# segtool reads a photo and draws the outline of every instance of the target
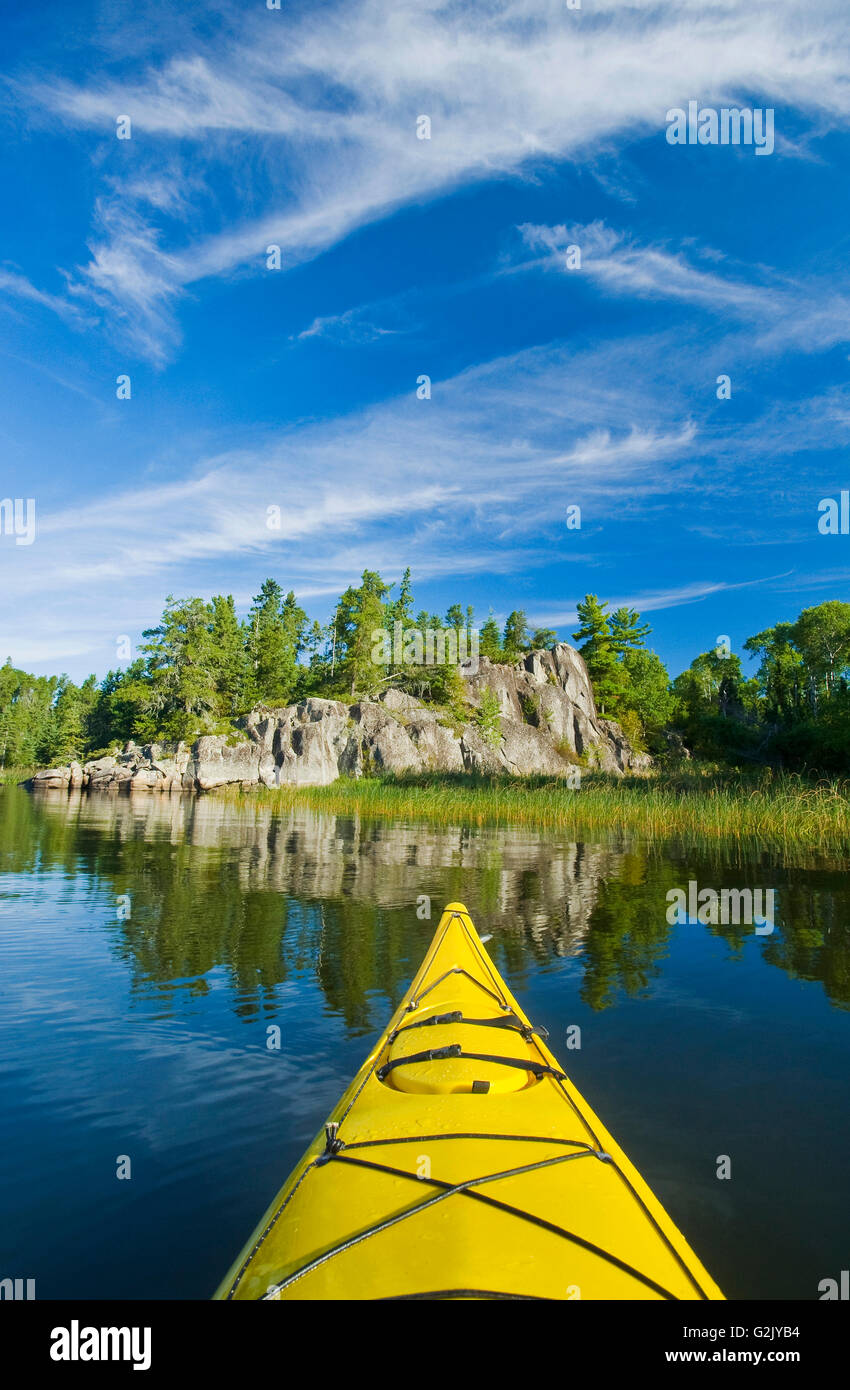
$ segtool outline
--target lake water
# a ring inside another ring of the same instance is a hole
[[[446,901],[463,900],[511,988],[535,1023],[546,1025],[556,1055],[667,1207],[729,1298],[817,1298],[819,1280],[838,1277],[850,1258],[850,885],[843,865],[678,844],[650,845],[620,838],[579,844],[568,833],[379,821],[205,798],[41,797],[0,789],[0,1277],[35,1278],[37,1297],[207,1298],[363,1059],[420,963]],[[775,930],[762,936],[747,926],[667,925],[667,892],[692,880],[702,886],[776,889]],[[270,1024],[283,1030],[280,1051],[266,1048]],[[567,1050],[566,1031],[581,1026],[581,1050]],[[731,1180],[716,1177],[719,1155],[731,1157]],[[431,921],[416,917],[421,895],[431,898]],[[117,1180],[122,1155],[131,1160],[131,1180]]]

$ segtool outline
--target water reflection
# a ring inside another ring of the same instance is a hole
[[[555,1050],[731,1297],[815,1298],[820,1278],[845,1265],[850,1226],[846,1181],[849,1059],[845,1007],[849,996],[847,881],[840,868],[796,858],[792,867],[754,849],[643,843],[613,837],[582,844],[568,834],[522,829],[394,823],[215,798],[43,797],[0,790],[0,1244],[6,1267],[38,1278],[38,1297],[206,1297],[363,1060],[424,954],[444,902],[464,899],[526,1011],[550,1029]],[[747,928],[668,925],[667,892],[692,880],[716,888],[775,887],[777,930],[761,938]],[[788,1134],[816,1134],[818,1140],[782,1162]],[[115,1182],[115,1155],[133,1155],[133,1183]],[[734,1155],[734,1182],[716,1181],[718,1153]],[[566,1029],[582,1028],[582,1050],[565,1051]],[[267,1026],[281,1026],[282,1050],[267,1050]],[[423,895],[433,901],[430,921],[415,915]]]
[[[666,920],[667,891],[694,878],[717,888],[771,886],[777,889],[776,931],[759,941],[764,961],[795,978],[820,982],[833,1005],[846,1006],[850,998],[846,879],[833,869],[788,869],[755,850],[751,855],[677,845],[649,846],[620,839],[585,845],[557,832],[380,821],[208,797],[131,798],[56,794],[34,798],[15,791],[0,797],[0,845],[5,873],[52,869],[84,874],[116,901],[108,923],[115,950],[128,965],[136,992],[160,984],[166,1013],[173,985],[203,995],[216,971],[224,971],[236,1013],[247,1020],[274,1011],[280,987],[303,970],[314,972],[328,1007],[357,1034],[377,1027],[410,981],[444,902],[465,899],[480,929],[494,934],[493,952],[502,971],[519,985],[530,968],[544,971],[572,956],[582,972],[581,999],[597,1011],[645,991],[660,974],[673,930],[710,932],[726,941],[734,959],[753,932],[747,926],[671,927]],[[422,898],[432,899],[431,922],[416,915]],[[118,916],[119,894],[129,901],[129,917]]]

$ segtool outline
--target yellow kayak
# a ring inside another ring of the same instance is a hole
[[[721,1293],[663,1207],[565,1074],[545,1043],[545,1031],[532,1026],[495,968],[462,903],[447,906],[424,962],[391,1022],[324,1127],[300,1161],[215,1294],[218,1299],[344,1300],[359,1299],[723,1299]]]

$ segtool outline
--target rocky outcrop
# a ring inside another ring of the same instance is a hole
[[[389,689],[379,698],[351,704],[313,697],[277,710],[258,706],[240,722],[241,736],[205,735],[190,745],[129,744],[121,754],[37,773],[26,785],[33,789],[124,790],[138,792],[208,791],[227,784],[327,785],[339,777],[433,771],[563,776],[579,764],[618,774],[646,768],[650,758],[633,751],[618,724],[598,716],[584,660],[575,649],[563,643],[550,651],[532,651],[513,666],[494,664],[483,658],[475,669],[461,666],[469,705],[476,710],[488,690],[498,698],[500,728],[488,737],[473,717],[464,725],[399,689]]]
[[[498,697],[503,723],[503,736],[507,746],[503,766],[511,772],[521,767],[526,773],[556,771],[551,756],[582,758],[588,765],[616,774],[649,766],[648,756],[635,754],[617,723],[598,717],[588,671],[579,652],[565,643],[550,650],[532,651],[514,666],[494,664],[482,658],[477,673],[466,678],[470,698],[479,704],[485,687]],[[528,736],[531,730],[537,730],[542,737],[535,741]]]

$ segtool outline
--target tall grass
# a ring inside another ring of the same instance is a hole
[[[809,781],[797,775],[762,770],[752,775],[697,768],[680,772],[621,778],[592,772],[584,775],[580,790],[570,790],[562,779],[493,777],[439,774],[338,781],[326,787],[229,789],[216,795],[257,797],[278,804],[301,804],[335,813],[356,812],[367,816],[424,819],[434,822],[496,823],[573,828],[578,831],[628,831],[653,840],[681,835],[701,839],[758,841],[766,846],[789,846],[850,851],[850,783],[838,780]]]
[[[34,766],[0,768],[0,786],[5,785],[15,785],[20,782],[31,778],[39,769],[40,765],[32,765]]]

